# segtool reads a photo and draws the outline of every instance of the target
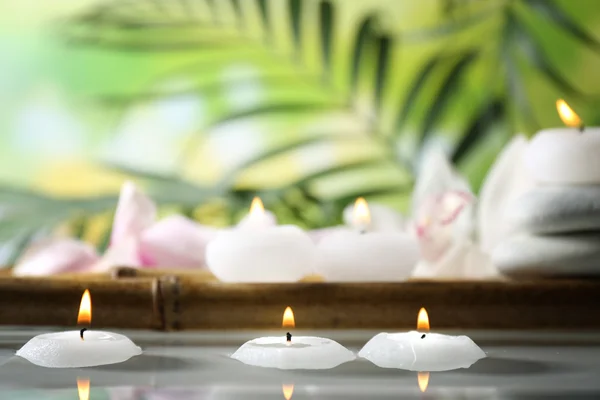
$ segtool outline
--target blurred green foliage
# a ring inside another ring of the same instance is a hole
[[[532,134],[541,128],[561,125],[553,105],[556,98],[564,97],[590,125],[600,123],[600,23],[600,3],[594,0],[425,0],[417,2],[386,0],[125,0],[99,2],[48,25],[43,54],[48,76],[58,85],[86,131],[85,159],[103,173],[116,173],[144,184],[158,203],[208,223],[232,224],[244,213],[255,193],[285,222],[294,222],[310,229],[340,223],[342,208],[360,194],[406,211],[420,156],[428,146],[442,146],[477,191],[497,153],[514,133]],[[6,207],[0,220],[0,240],[13,240],[7,251],[13,260],[35,235],[45,234],[62,221],[71,221],[71,232],[84,238],[90,216],[114,208],[115,195],[41,194],[34,183],[29,191],[7,186],[0,191],[0,203]],[[51,176],[51,184],[60,187],[68,177]],[[105,244],[109,227],[94,240]],[[93,185],[94,174],[81,179]]]

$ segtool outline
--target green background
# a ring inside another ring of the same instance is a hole
[[[498,151],[517,132],[530,136],[542,128],[562,125],[553,103],[563,97],[589,125],[600,124],[600,2],[593,0],[371,0],[213,0],[53,1],[16,0],[0,3],[0,239],[3,262],[9,265],[33,239],[56,232],[75,236],[105,247],[119,187],[125,178],[141,184],[161,206],[161,213],[181,212],[206,224],[224,226],[238,221],[257,192],[282,222],[293,222],[309,229],[339,223],[342,208],[360,194],[406,212],[420,157],[429,146],[441,146],[477,191]]]

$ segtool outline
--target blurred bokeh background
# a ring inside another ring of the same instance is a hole
[[[309,229],[339,223],[342,209],[358,195],[408,211],[410,195],[420,157],[428,146],[442,146],[476,191],[499,150],[516,132],[531,135],[541,128],[561,125],[554,106],[555,98],[564,97],[589,125],[600,124],[600,7],[598,0],[189,0],[12,0],[0,2],[0,264],[11,264],[32,240],[57,231],[96,244],[101,251],[106,246],[119,187],[126,178],[141,184],[161,206],[162,213],[181,212],[205,224],[221,226],[237,222],[257,192],[282,222],[293,222]]]

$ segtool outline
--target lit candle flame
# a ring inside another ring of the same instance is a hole
[[[282,387],[283,395],[286,400],[290,400],[292,397],[294,390],[294,384],[282,384]]]
[[[80,400],[89,400],[90,385],[90,381],[89,378],[77,378],[77,385],[79,397]]]
[[[258,197],[254,197],[250,207],[250,215],[260,215],[264,214],[264,206],[261,199]]]
[[[427,312],[425,308],[421,308],[418,314],[417,325],[417,330],[420,331],[424,331],[429,332],[430,328],[429,320]]]
[[[294,314],[291,308],[291,307],[288,306],[285,310],[283,315],[282,326],[282,327],[287,328],[287,327],[291,328],[295,328],[295,321]]]
[[[562,99],[557,99],[556,104],[557,110],[561,119],[566,126],[571,127],[582,127],[583,125],[581,118],[576,114],[566,102]]]
[[[424,393],[427,389],[429,383],[430,373],[428,372],[418,372],[417,378],[418,380],[418,385],[421,392]]]
[[[91,296],[88,289],[86,289],[82,297],[79,310],[77,321],[78,324],[84,324],[91,325],[92,315]]]
[[[371,221],[370,212],[368,204],[364,198],[360,197],[356,199],[355,204],[353,210],[353,224],[358,227],[365,228],[370,225]]]

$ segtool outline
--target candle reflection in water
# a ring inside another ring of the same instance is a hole
[[[429,383],[430,373],[428,372],[418,372],[417,375],[418,384],[420,391],[424,393],[427,389]]]
[[[282,384],[282,390],[285,400],[290,400],[292,397],[294,390],[294,384]]]
[[[79,398],[79,400],[89,400],[90,386],[90,382],[89,378],[77,378],[77,386]]]

